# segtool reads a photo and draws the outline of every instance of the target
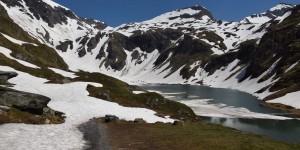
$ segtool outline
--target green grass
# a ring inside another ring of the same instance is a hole
[[[36,124],[46,124],[46,120],[48,120],[48,123],[51,124],[59,124],[64,122],[64,118],[62,117],[62,113],[58,113],[58,114],[54,116],[48,115],[42,114],[44,115],[38,115],[32,114],[28,112],[22,111],[15,108],[11,108],[9,111],[4,113],[5,114],[0,115],[0,124],[9,123],[17,123]]]
[[[11,42],[4,37],[0,34],[0,46],[4,47],[11,50],[12,52],[12,56],[16,57],[17,56],[21,58],[23,60],[36,65],[40,67],[51,67],[58,68],[63,70],[67,70],[68,68],[67,64],[64,61],[57,53],[55,50],[45,45],[33,46],[35,45],[27,44],[19,45]]]
[[[194,119],[195,115],[191,108],[183,104],[174,101],[168,100],[156,93],[151,93],[133,94],[129,85],[121,81],[105,75],[98,73],[93,73],[79,72],[76,75],[80,76],[73,81],[84,81],[102,83],[103,87],[88,86],[87,89],[92,97],[101,98],[100,93],[105,93],[109,95],[111,101],[115,102],[123,106],[132,107],[139,107],[152,109],[162,115],[168,115],[177,118]]]
[[[28,73],[34,76],[47,79],[52,81],[56,81],[60,83],[61,83],[63,79],[65,79],[66,78],[59,74],[57,74],[51,70],[47,69],[48,68],[36,69],[28,67],[25,66],[21,64],[14,60],[8,58],[4,55],[0,53],[0,65],[4,66],[8,66],[22,72]]]
[[[159,123],[151,124],[139,124],[131,122],[121,121],[117,123],[104,123],[105,126],[108,127],[109,141],[112,145],[114,149],[122,148],[125,149],[156,149],[163,150],[161,149],[184,150],[199,150],[203,149],[208,150],[222,150],[226,149],[247,150],[255,150],[259,149],[263,150],[276,149],[284,150],[295,149],[299,149],[300,145],[286,143],[275,141],[266,137],[243,132],[233,129],[221,126],[221,125],[208,124],[201,122],[185,122],[183,126]]]

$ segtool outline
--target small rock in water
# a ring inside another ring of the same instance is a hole
[[[119,120],[119,118],[117,116],[113,115],[105,115],[105,120],[104,121],[108,123],[109,122],[118,122]]]

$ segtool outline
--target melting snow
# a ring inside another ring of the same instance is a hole
[[[35,46],[39,46],[33,43],[30,43],[19,40],[18,40],[3,33],[1,33],[4,37],[14,43],[19,45],[26,44],[31,44]]]
[[[224,105],[226,104],[211,104],[209,103],[210,99],[201,99],[199,100],[186,100],[180,101],[180,102],[185,104],[192,108],[194,112],[198,115],[202,116],[217,117],[236,118],[251,118],[268,119],[272,119],[281,120],[290,119],[290,118],[278,116],[271,115],[267,114],[259,113],[252,112],[245,108],[240,108]]]
[[[300,91],[296,91],[298,92],[289,93],[282,97],[272,100],[268,101],[270,103],[279,103],[290,106],[297,108],[295,109],[300,109],[300,104],[299,99],[300,95]]]
[[[54,72],[59,74],[65,77],[74,78],[79,77],[74,74],[76,73],[69,72],[55,68],[48,68],[53,71],[54,71]]]
[[[91,97],[89,97],[85,87],[89,84],[100,87],[101,85],[96,83],[78,82],[66,84],[44,84],[47,80],[40,78],[34,77],[26,73],[17,71],[9,67],[1,66],[0,69],[7,71],[16,71],[19,75],[15,78],[8,80],[12,83],[16,84],[13,88],[15,89],[47,96],[51,98],[51,100],[48,105],[52,109],[66,113],[66,122],[58,125],[36,125],[14,124],[9,124],[1,125],[0,132],[0,149],[6,149],[8,148],[17,150],[18,149],[81,149],[86,142],[83,139],[83,135],[77,129],[78,125],[83,123],[94,117],[102,117],[107,114],[115,115],[122,119],[133,120],[136,118],[142,118],[148,122],[151,123],[158,121],[165,122],[171,122],[174,120],[161,118],[156,116],[154,111],[142,108],[132,108],[120,106],[116,103],[109,102]]]
[[[295,67],[299,62],[299,61],[295,63],[290,66],[289,68],[285,70],[285,73],[289,72],[289,71]]]

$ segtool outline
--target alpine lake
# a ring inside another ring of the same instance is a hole
[[[260,100],[256,97],[250,94],[236,90],[220,88],[214,88],[206,86],[188,85],[174,85],[152,84],[147,84],[139,86],[148,91],[154,91],[160,93],[166,98],[184,103],[191,107],[200,118],[208,123],[220,124],[224,126],[244,131],[266,136],[276,140],[292,143],[300,143],[300,119],[295,118],[285,119],[276,119],[276,117],[289,117],[289,114],[269,108],[264,107],[260,105]]]

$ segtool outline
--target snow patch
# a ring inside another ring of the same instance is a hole
[[[230,106],[228,106],[224,104],[211,104],[208,102],[212,100],[210,99],[200,99],[198,100],[185,100],[179,101],[184,104],[185,104],[193,109],[194,112],[198,115],[203,116],[216,117],[235,118],[251,118],[266,119],[270,119],[283,120],[290,119],[290,118],[278,116],[271,115],[269,114],[265,114],[252,112],[245,108],[238,108]]]
[[[39,46],[37,44],[25,42],[20,40],[18,40],[3,33],[1,33],[5,38],[14,43],[20,45],[27,44],[31,44],[35,46]]]
[[[75,73],[65,71],[60,69],[54,68],[48,68],[53,71],[54,71],[54,72],[59,74],[65,77],[74,78],[79,77],[75,75]]]
[[[282,97],[278,98],[268,101],[270,103],[280,103],[286,105],[291,106],[297,109],[300,109],[300,104],[299,99],[300,95],[300,91],[295,92],[289,93]]]
[[[299,61],[293,64],[287,69],[285,70],[285,74],[286,73],[293,69],[299,62]]]

